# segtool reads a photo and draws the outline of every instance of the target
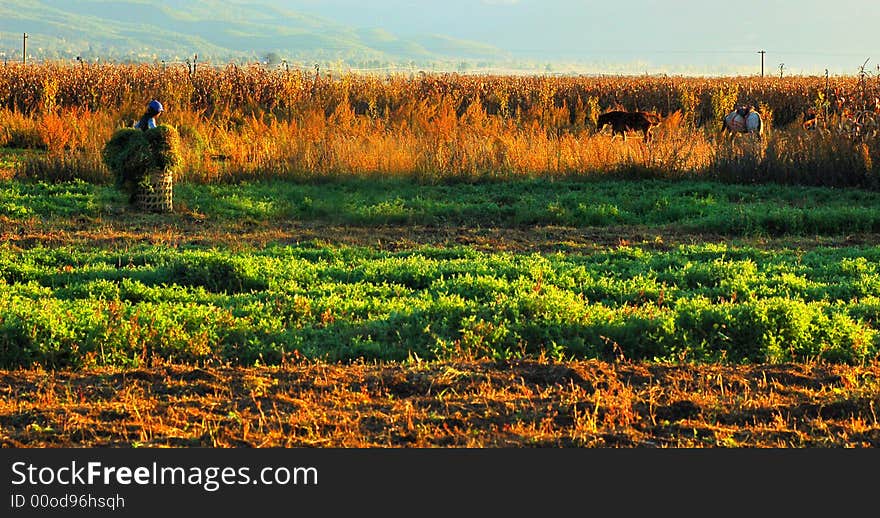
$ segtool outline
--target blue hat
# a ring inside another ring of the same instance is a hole
[[[157,100],[153,100],[148,104],[148,108],[156,112],[160,112],[164,111],[164,109],[161,103]]]

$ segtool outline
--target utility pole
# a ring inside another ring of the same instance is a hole
[[[779,65],[780,73],[780,78],[784,77],[783,76],[784,63],[780,63]]]
[[[823,106],[824,111],[823,124],[823,128],[827,127],[828,112],[830,107],[829,84],[829,71],[826,67],[825,72],[825,94]]]
[[[765,50],[761,50],[757,52],[760,54],[761,54],[761,77],[764,77],[764,56],[766,52]]]
[[[28,37],[27,33],[23,33],[23,42],[22,59],[22,63],[26,65],[27,53],[26,48],[26,44]]]

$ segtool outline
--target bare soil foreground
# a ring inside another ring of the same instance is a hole
[[[47,371],[35,369],[0,372],[0,447],[587,447],[655,448],[670,447],[844,447],[867,448],[880,446],[880,364],[861,366],[784,364],[739,366],[652,364],[590,361],[555,363],[541,361],[446,363],[411,362],[404,364],[327,364],[300,360],[279,367],[203,368],[170,365],[138,370]]]

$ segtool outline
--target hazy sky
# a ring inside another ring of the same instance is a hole
[[[643,61],[647,63],[680,65],[724,63],[760,68],[761,57],[757,50],[765,50],[766,73],[779,73],[779,64],[792,73],[819,73],[830,67],[832,73],[854,73],[869,58],[867,68],[874,70],[880,61],[880,2],[865,0],[738,0],[732,3],[709,0],[427,0],[269,0],[273,3],[359,27],[381,27],[399,35],[437,33],[489,43],[518,54],[539,59],[574,59],[614,61]]]
[[[41,42],[61,35],[74,43],[56,40],[56,47],[84,46],[84,42],[133,47],[148,54],[159,46],[163,54],[189,52],[199,48],[259,55],[273,50],[285,56],[314,51],[330,60],[336,51],[408,59],[412,56],[441,56],[446,64],[458,65],[458,59],[528,62],[527,69],[543,69],[549,63],[554,71],[692,74],[755,74],[761,72],[760,50],[764,50],[764,75],[779,75],[781,63],[786,74],[857,74],[862,63],[873,74],[880,74],[880,0],[639,0],[104,0],[0,0],[0,50],[17,48],[21,31],[34,32],[31,47],[37,54]],[[416,47],[422,49],[408,54],[401,50]],[[184,50],[168,48],[176,44]]]

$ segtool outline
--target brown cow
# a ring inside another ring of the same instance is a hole
[[[610,125],[612,129],[612,138],[617,134],[622,135],[625,142],[627,131],[641,131],[644,135],[646,142],[651,140],[650,129],[660,123],[660,117],[656,114],[642,111],[630,112],[616,110],[604,113],[599,115],[597,121],[597,130],[601,131],[606,125]]]

